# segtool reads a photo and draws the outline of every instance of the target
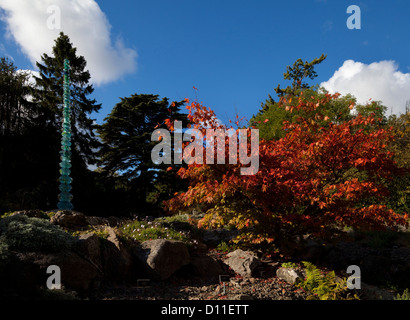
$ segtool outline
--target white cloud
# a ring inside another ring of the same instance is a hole
[[[403,73],[399,71],[397,64],[393,61],[385,61],[375,62],[368,65],[360,62],[356,62],[352,60],[346,60],[342,66],[338,69],[328,81],[320,84],[331,93],[339,92],[343,95],[350,93],[356,97],[358,103],[365,104],[370,98],[374,101],[382,101],[383,104],[388,107],[388,115],[391,111],[396,114],[405,113],[406,100],[410,100],[410,73]]]
[[[72,43],[77,49],[77,54],[84,56],[87,62],[87,68],[90,72],[94,84],[99,85],[117,80],[124,75],[135,71],[137,54],[135,50],[126,47],[118,36],[113,42],[110,33],[111,26],[107,18],[98,5],[95,0],[0,0],[0,8],[4,10],[1,19],[7,24],[7,35],[19,45],[22,51],[30,60],[34,66],[36,61],[40,61],[40,57],[44,53],[50,54],[56,38],[63,32],[69,36]],[[61,13],[61,29],[49,27],[58,25],[53,17],[57,17],[58,12],[50,9],[57,7]]]

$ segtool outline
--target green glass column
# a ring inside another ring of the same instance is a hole
[[[64,62],[64,102],[63,117],[62,134],[61,149],[60,153],[61,157],[60,170],[60,178],[59,180],[60,184],[59,188],[61,192],[60,192],[59,196],[58,209],[63,210],[72,210],[73,208],[71,201],[73,197],[70,192],[72,187],[71,186],[72,178],[70,177],[71,169],[71,124],[70,115],[71,111],[70,104],[70,81],[69,72],[70,68],[69,64],[69,60],[65,59]]]

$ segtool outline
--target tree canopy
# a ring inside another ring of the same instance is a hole
[[[173,190],[176,184],[171,181],[166,182],[168,176],[173,174],[166,171],[168,166],[164,164],[156,165],[151,161],[151,151],[157,142],[151,142],[151,134],[157,128],[165,128],[165,119],[179,120],[186,124],[187,119],[185,114],[180,113],[180,107],[184,101],[169,103],[168,98],[159,99],[159,95],[145,94],[134,94],[129,97],[121,99],[98,129],[99,136],[103,144],[100,153],[100,163],[105,173],[111,176],[119,176],[128,187],[135,200],[141,206],[146,202],[148,194],[159,188],[161,183],[168,185],[168,189]],[[166,188],[160,192],[172,192]]]

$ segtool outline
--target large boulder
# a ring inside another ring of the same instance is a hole
[[[206,254],[200,254],[192,257],[191,265],[193,266],[193,270],[196,276],[207,279],[215,279],[219,277],[219,275],[223,274],[223,269],[220,263],[213,257]]]
[[[104,276],[101,270],[89,260],[82,257],[73,251],[68,251],[55,255],[43,255],[35,256],[34,263],[39,266],[41,270],[45,272],[50,265],[57,265],[61,271],[61,282],[65,287],[70,288],[76,291],[82,292],[94,287],[98,287],[100,282]]]
[[[88,259],[97,266],[101,269],[101,256],[100,239],[96,234],[92,233],[85,233],[87,234],[82,234],[78,236],[78,240],[75,246],[76,252],[82,256]]]
[[[13,253],[4,273],[8,276],[2,279],[2,289],[19,294],[27,295],[35,292],[37,288],[46,287],[47,279],[52,275],[47,273],[47,267],[54,265],[59,266],[61,273],[61,284],[66,288],[82,293],[93,287],[98,286],[99,282],[104,276],[97,267],[73,251],[67,250],[62,252],[53,254],[40,252],[13,252]]]
[[[108,236],[106,240],[103,244],[101,248],[101,254],[102,266],[106,277],[112,280],[128,280],[133,281],[135,277],[134,270],[135,266],[132,255],[120,240],[118,235],[116,229],[110,227],[106,227],[106,231],[108,232]]]
[[[261,265],[261,261],[258,258],[256,254],[250,251],[245,251],[238,249],[228,254],[227,253],[227,258],[224,262],[236,273],[244,277],[250,277],[253,275],[256,268]]]
[[[64,228],[71,229],[81,229],[87,226],[88,224],[87,220],[84,214],[79,212],[68,210],[62,210],[56,212],[52,216],[50,220],[51,223],[54,224],[58,225]]]
[[[137,258],[144,267],[153,278],[159,280],[167,280],[172,274],[183,266],[190,263],[190,257],[189,252],[184,242],[172,240],[157,239],[155,240],[151,240],[145,241],[134,249],[134,253]]]
[[[108,219],[102,217],[94,216],[86,216],[85,219],[86,217],[87,224],[91,226],[95,226],[108,225]]]

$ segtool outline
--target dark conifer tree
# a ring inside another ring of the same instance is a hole
[[[95,160],[93,149],[98,147],[98,143],[93,131],[94,127],[93,120],[89,117],[91,113],[100,111],[101,104],[97,104],[95,99],[88,98],[94,91],[93,86],[89,83],[91,77],[89,72],[86,68],[86,59],[82,56],[77,56],[76,49],[70,41],[69,37],[62,32],[55,42],[51,56],[43,54],[41,58],[41,62],[36,62],[40,72],[40,76],[35,78],[36,83],[35,100],[41,107],[42,112],[39,116],[45,123],[55,128],[56,133],[60,134],[62,121],[63,109],[63,81],[64,59],[70,60],[71,102],[71,115],[73,139],[73,153],[89,163],[93,163]]]
[[[158,95],[144,94],[134,94],[130,97],[122,98],[105,120],[104,124],[99,127],[98,132],[103,143],[100,154],[102,167],[107,174],[122,180],[129,192],[129,202],[131,211],[135,208],[141,209],[147,204],[147,194],[158,193],[150,198],[161,199],[160,194],[170,197],[177,189],[181,185],[179,179],[170,177],[176,171],[177,167],[171,172],[166,171],[170,164],[155,165],[151,158],[151,152],[156,142],[151,142],[151,135],[156,128],[165,128],[165,119],[177,120],[182,121],[185,126],[187,122],[186,114],[180,113],[180,108],[184,102],[174,102],[170,105],[167,97],[159,100]]]

